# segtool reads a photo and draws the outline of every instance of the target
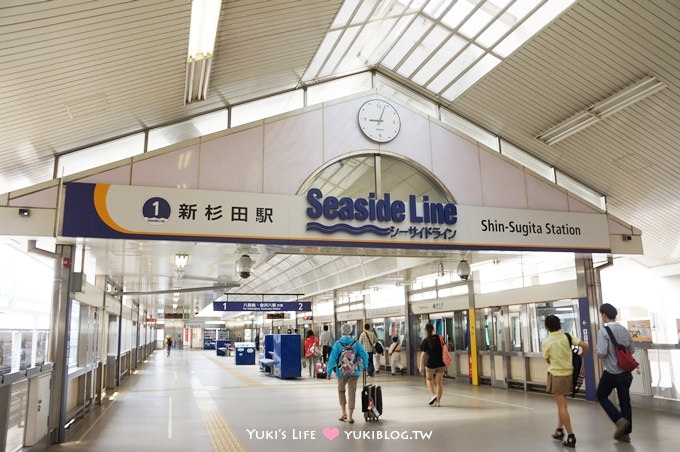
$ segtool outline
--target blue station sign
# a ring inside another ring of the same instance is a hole
[[[306,302],[296,301],[283,301],[279,302],[273,301],[261,301],[257,302],[249,301],[245,302],[241,301],[213,301],[213,311],[219,311],[240,312],[244,311],[251,312],[282,312],[287,311],[308,312],[312,311],[311,301]]]

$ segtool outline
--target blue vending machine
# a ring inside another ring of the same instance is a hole
[[[255,344],[252,342],[235,342],[235,365],[254,365],[256,356]]]
[[[281,378],[297,378],[301,377],[301,337],[297,334],[277,334],[273,336],[274,355],[273,356],[274,361],[273,366],[273,376]]]

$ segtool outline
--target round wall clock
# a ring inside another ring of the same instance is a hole
[[[399,115],[394,107],[385,101],[377,99],[373,99],[366,102],[360,107],[358,115],[358,123],[363,133],[371,140],[381,143],[389,142],[395,138],[399,132],[401,124]]]

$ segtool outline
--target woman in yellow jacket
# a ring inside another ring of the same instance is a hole
[[[558,408],[558,427],[551,437],[560,441],[565,437],[563,427],[567,432],[567,438],[562,444],[567,447],[575,448],[576,440],[572,428],[568,411],[566,396],[572,392],[572,378],[573,370],[571,345],[582,347],[582,355],[588,352],[589,345],[575,337],[571,337],[571,342],[567,335],[562,332],[560,319],[554,315],[548,315],[545,320],[545,325],[550,334],[542,343],[543,356],[549,364],[548,371],[546,392],[553,394]]]

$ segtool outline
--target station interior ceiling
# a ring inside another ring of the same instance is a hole
[[[607,212],[642,231],[644,254],[630,258],[665,275],[680,275],[680,153],[677,145],[680,141],[680,4],[670,1],[558,0],[384,0],[251,0],[223,0],[206,101],[183,103],[191,4],[188,0],[111,1],[105,2],[18,2],[0,8],[0,93],[5,100],[0,108],[0,194],[22,189],[55,177],[55,158],[83,148],[220,109],[369,69],[385,76],[509,142],[607,197]],[[132,291],[204,286],[233,280],[241,285],[233,291],[317,294],[408,282],[416,275],[454,269],[463,256],[472,261],[530,258],[522,253],[401,251],[387,255],[368,249],[344,249],[151,241],[85,239],[84,243],[103,273]],[[515,50],[506,54],[490,45],[474,61],[488,57],[498,60],[483,76],[453,95],[451,89],[466,73],[451,76],[451,82],[435,89],[437,74],[447,74],[456,65],[454,53],[431,78],[423,81],[418,71],[440,60],[447,39],[473,45],[463,19],[452,25],[452,13],[462,7],[464,20],[484,15],[507,22],[515,10],[530,3],[530,13],[557,8],[563,11]],[[637,82],[653,76],[662,82],[662,89],[606,117],[596,117],[589,126],[552,145],[537,137],[563,121],[583,113],[593,115],[593,106]],[[361,32],[375,25],[391,24],[384,46],[369,53],[359,46]],[[254,272],[246,281],[236,277],[236,260],[246,252],[254,259]],[[327,49],[332,37],[352,37],[354,44],[337,56]],[[173,263],[176,253],[189,254],[188,264],[179,271]],[[153,309],[173,301],[154,297]],[[429,40],[437,32],[444,36],[440,44]]]

